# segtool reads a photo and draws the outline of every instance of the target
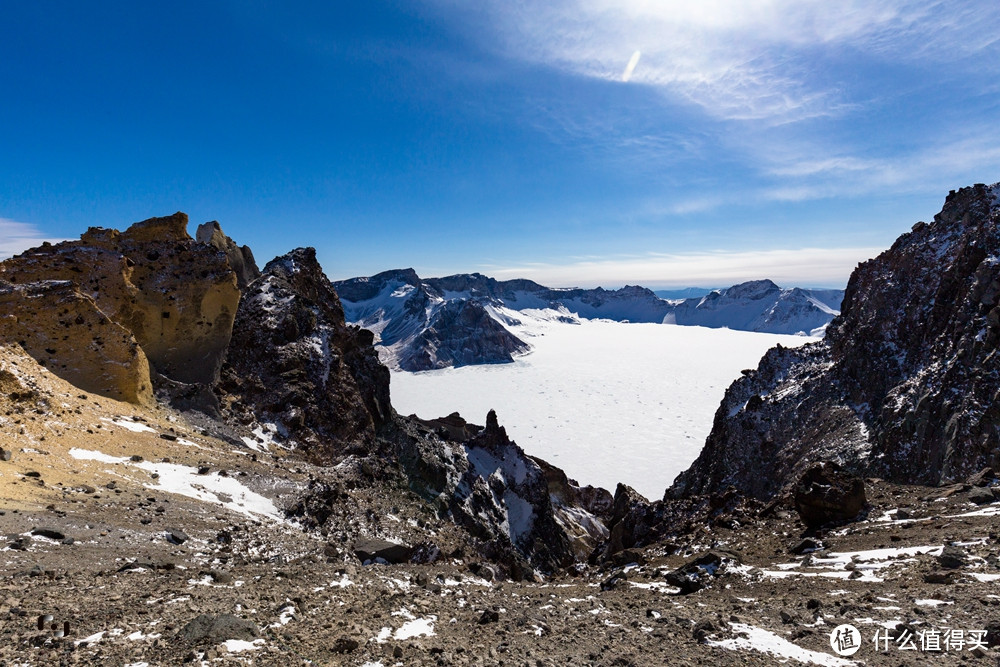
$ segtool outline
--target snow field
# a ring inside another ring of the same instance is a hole
[[[613,490],[622,481],[651,499],[660,498],[678,473],[687,468],[699,454],[727,386],[746,368],[754,368],[765,351],[778,343],[792,348],[814,339],[797,336],[657,324],[627,324],[604,320],[579,320],[579,325],[555,321],[542,312],[522,311],[510,314],[522,322],[507,328],[534,347],[532,352],[509,364],[449,368],[418,373],[392,372],[392,403],[401,414],[414,413],[423,418],[441,417],[456,411],[469,421],[483,425],[488,410],[496,409],[501,424],[524,450],[564,469],[571,479]]]

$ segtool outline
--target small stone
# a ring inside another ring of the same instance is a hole
[[[333,651],[337,653],[348,653],[354,651],[360,646],[360,642],[357,637],[349,635],[342,635],[335,640],[333,647]]]
[[[701,642],[707,638],[711,634],[715,632],[716,628],[710,620],[706,619],[697,623],[692,630],[692,635],[696,641]]]
[[[941,584],[945,585],[953,583],[953,575],[949,572],[931,572],[924,576],[924,582],[932,584]]]
[[[968,493],[968,500],[977,505],[983,505],[992,503],[996,501],[994,494],[990,488],[976,486]]]
[[[806,538],[796,543],[793,543],[790,547],[791,553],[799,555],[809,552],[816,551],[822,547],[822,543],[816,539],[810,538]]]
[[[130,461],[135,462],[139,462],[143,461],[143,457],[140,455],[134,455],[130,456]]]
[[[222,584],[232,583],[234,577],[228,572],[212,569],[201,572],[203,574],[209,576],[217,583]]]
[[[58,541],[62,541],[66,538],[65,534],[53,528],[41,527],[32,530],[32,535],[39,536]]]
[[[491,623],[499,622],[499,613],[495,610],[488,609],[483,611],[478,620],[478,624],[483,625]]]
[[[189,538],[183,531],[175,529],[168,529],[166,532],[166,540],[174,544],[179,545],[187,541]]]
[[[941,555],[937,558],[939,563],[944,569],[955,569],[963,567],[967,563],[966,553],[962,548],[954,545],[948,545],[943,548]]]
[[[13,455],[12,451],[4,448],[0,448],[0,461],[11,461]]]

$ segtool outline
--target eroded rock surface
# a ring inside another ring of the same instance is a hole
[[[247,245],[239,246],[229,237],[225,235],[218,221],[210,221],[198,226],[196,233],[197,242],[208,244],[225,253],[231,267],[236,274],[238,287],[242,291],[254,280],[260,276],[260,271],[255,260],[251,249]]]
[[[107,317],[90,297],[83,294],[70,281],[48,281],[17,286],[0,280],[0,340],[18,344],[48,370],[78,387],[110,398],[150,406],[153,402],[150,368],[145,355],[130,332]]]
[[[133,335],[156,372],[172,380],[187,383],[213,384],[216,380],[229,339],[240,296],[235,275],[224,254],[214,247],[194,240],[187,234],[188,215],[178,212],[171,216],[150,219],[133,224],[124,233],[113,229],[91,228],[79,240],[41,246],[0,263],[0,278],[15,284],[57,280],[70,281],[84,294],[92,298],[102,312]],[[31,316],[46,318],[49,313],[36,311]]]

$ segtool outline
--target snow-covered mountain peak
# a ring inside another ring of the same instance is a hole
[[[347,319],[374,332],[381,346],[381,358],[391,366],[409,370],[423,370],[451,365],[507,362],[530,347],[523,341],[533,335],[521,325],[524,317],[570,323],[585,319],[604,319],[622,322],[690,325],[775,333],[821,336],[829,323],[839,312],[842,290],[783,289],[770,280],[750,281],[700,297],[677,300],[664,300],[647,288],[633,284],[617,289],[548,288],[529,280],[499,281],[479,273],[460,274],[423,280],[410,268],[383,272],[367,278],[355,278],[335,284],[343,303]]]

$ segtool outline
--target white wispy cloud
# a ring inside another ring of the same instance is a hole
[[[659,286],[726,286],[749,280],[768,278],[783,286],[843,286],[858,263],[877,256],[884,248],[856,247],[852,248],[811,248],[732,252],[700,252],[677,254],[650,254],[642,256],[605,259],[583,259],[562,263],[538,263],[515,266],[482,266],[481,271],[498,279],[529,278],[551,287],[605,287],[632,284]]]
[[[897,193],[906,192],[918,193],[937,192],[979,182],[993,182],[1000,174],[1000,139],[991,128],[971,127],[960,134],[941,138],[915,149],[887,156],[861,157],[844,154],[827,155],[819,159],[813,157],[816,153],[806,146],[799,146],[797,154],[787,148],[780,156],[772,156],[772,164],[765,168],[773,175],[783,178],[788,182],[762,191],[764,200],[785,201],[800,201],[823,198],[862,195],[887,189]]]
[[[854,104],[843,97],[836,81],[825,81],[812,65],[818,52],[838,49],[888,61],[911,62],[921,59],[948,62],[997,43],[996,29],[968,30],[969,25],[988,26],[1000,13],[995,3],[928,0],[885,0],[876,4],[862,0],[844,0],[833,3],[823,0],[703,0],[699,2],[631,0],[552,0],[546,3],[511,3],[501,0],[485,0],[507,55],[584,75],[612,81],[623,79],[654,86],[673,98],[695,104],[714,117],[729,119],[763,119],[780,122],[841,113]],[[623,77],[621,63],[628,53],[641,53],[643,66]]]
[[[5,259],[28,249],[39,245],[46,241],[54,243],[64,239],[47,238],[38,228],[31,224],[0,218],[0,260]]]

